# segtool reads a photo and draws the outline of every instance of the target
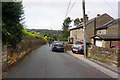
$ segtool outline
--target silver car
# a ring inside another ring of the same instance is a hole
[[[80,41],[77,41],[73,44],[72,48],[72,52],[75,53],[83,53],[84,51],[84,43]],[[92,44],[88,42],[86,44],[87,47],[91,48],[92,46]]]

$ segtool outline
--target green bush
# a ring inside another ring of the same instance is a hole
[[[22,32],[24,36],[26,36],[38,39],[44,39],[42,37],[44,36],[42,35],[37,35],[30,32],[26,32],[28,31],[25,29],[23,29]]]
[[[68,41],[68,39],[66,38],[63,38],[59,39],[59,41]]]

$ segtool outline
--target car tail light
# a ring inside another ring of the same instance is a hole
[[[82,48],[85,46],[81,45],[81,49]]]

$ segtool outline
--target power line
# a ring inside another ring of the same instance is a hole
[[[71,4],[71,0],[70,1],[66,12],[65,19],[66,17]]]
[[[66,17],[70,12],[74,6],[77,1],[78,0],[76,0],[71,7],[67,13],[65,17],[66,19]]]
[[[117,11],[105,0],[104,0],[107,5],[113,10],[117,13]]]

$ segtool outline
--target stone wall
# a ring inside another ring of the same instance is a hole
[[[78,38],[78,41],[83,41],[83,36],[84,38],[83,33],[83,28],[80,28],[78,31],[79,34],[77,34]]]
[[[105,63],[112,65],[119,66],[120,66],[120,65],[118,65],[118,54],[120,57],[119,51],[115,49],[112,49],[102,48],[94,46],[93,48],[89,48],[87,51],[88,55],[87,53],[87,56],[96,60],[98,60]]]
[[[70,51],[71,50],[71,46],[73,45],[67,45],[66,43],[65,47],[65,51]]]
[[[107,32],[107,34],[112,35],[118,35],[118,29],[119,31],[118,26],[118,24],[114,25],[110,27],[108,27]]]
[[[16,48],[14,49],[9,45],[8,44],[7,49],[5,48],[4,47],[3,54],[6,54],[8,56],[4,56],[7,57],[7,61],[6,63],[6,59],[5,57],[5,61],[3,61],[4,66],[3,64],[2,67],[3,65],[2,69],[3,67],[3,72],[6,71],[7,68],[18,61],[19,61],[19,59],[23,58],[25,55],[37,48],[41,46],[46,44],[46,41],[44,40],[37,39],[28,37],[24,37],[22,41],[18,44]]]
[[[101,29],[103,30],[96,30],[96,35],[105,34],[107,34],[107,30],[105,29]]]
[[[94,22],[91,23],[87,25],[86,26],[86,40],[87,42],[91,42],[91,37],[95,36],[94,35],[94,29],[95,31],[94,26]]]
[[[5,46],[2,46],[2,67],[4,67],[4,69],[7,65],[7,45],[3,45]]]
[[[103,25],[108,22],[112,20],[113,18],[107,14],[105,14],[101,15],[97,20],[96,18],[96,27]]]

